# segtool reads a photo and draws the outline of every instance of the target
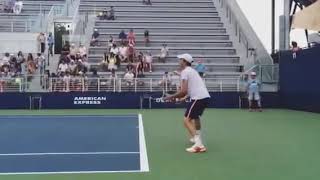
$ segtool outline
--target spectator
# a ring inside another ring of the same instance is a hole
[[[68,64],[64,61],[63,60],[61,64],[59,64],[58,69],[58,73],[60,74],[64,73],[69,70]]]
[[[128,34],[128,38],[127,36],[128,40],[128,44],[130,45],[130,44],[134,46],[135,46],[136,43],[135,38],[135,34],[132,28]]]
[[[136,68],[137,77],[144,77],[144,69],[145,65],[144,64],[143,57],[144,57],[142,52],[140,52],[138,56],[138,60]]]
[[[47,38],[48,48],[49,53],[48,51],[48,53],[52,56],[53,56],[53,51],[54,39],[52,33],[50,32]]]
[[[135,68],[135,66],[130,62],[129,62],[126,67],[127,72],[128,71],[130,71],[134,72]]]
[[[298,54],[296,53],[302,49],[298,46],[297,42],[293,41],[292,41],[291,45],[291,49],[293,54],[293,59],[296,59],[297,55]]]
[[[77,65],[76,65],[74,60],[71,60],[69,66],[69,71],[71,75],[75,75],[75,72]]]
[[[168,72],[165,72],[163,76],[161,82],[160,80],[159,85],[165,87],[165,90],[171,83],[171,79]]]
[[[110,50],[113,46],[115,43],[113,36],[110,36],[108,42],[108,50],[110,53]]]
[[[66,41],[63,47],[62,48],[61,55],[68,55],[70,52],[70,45],[69,41]]]
[[[26,70],[24,65],[23,64],[25,61],[25,59],[22,52],[20,51],[19,50],[17,57],[17,69],[18,73],[26,73]]]
[[[159,60],[161,62],[165,63],[166,62],[166,58],[169,54],[169,49],[167,48],[167,44],[164,43],[160,51]]]
[[[45,35],[42,31],[38,36],[37,39],[40,46],[40,52],[43,53],[44,53],[45,49],[45,42],[46,40]]]
[[[38,66],[39,68],[40,66],[40,74],[43,74],[45,69],[45,58],[41,53],[37,53],[37,57],[35,58],[35,62],[37,62]]]
[[[143,0],[142,3],[148,5],[152,5],[151,0]]]
[[[205,65],[204,65],[202,60],[198,60],[198,64],[196,65],[195,69],[199,74],[201,77],[204,77],[205,71],[206,69]]]
[[[128,49],[123,43],[122,45],[119,49],[119,57],[121,62],[126,62],[128,57],[127,52],[128,54]]]
[[[257,101],[257,105],[261,113],[262,109],[260,98],[260,92],[259,94],[260,88],[260,83],[256,78],[256,74],[255,72],[251,72],[251,78],[248,82],[247,86],[247,90],[249,103],[249,110],[252,111],[253,107],[253,102],[256,101]]]
[[[5,54],[1,61],[0,62],[0,66],[7,64],[9,64],[10,58],[10,54],[9,53],[5,53]]]
[[[7,6],[7,12],[9,13],[13,13],[13,9],[15,5],[16,1],[17,0],[9,0]]]
[[[111,6],[110,9],[109,13],[108,20],[115,20],[115,12],[113,6]]]
[[[78,49],[76,47],[74,43],[72,43],[70,47],[70,50],[69,54],[71,58],[71,59],[75,60],[76,54],[78,53]]]
[[[91,46],[95,46],[98,45],[98,41],[99,43],[98,39],[100,35],[98,31],[98,29],[94,29],[94,31],[92,35],[92,37],[90,43]]]
[[[149,32],[150,31],[146,30],[144,32],[144,40],[145,46],[148,46],[150,41],[149,36]]]
[[[81,58],[85,57],[87,54],[87,50],[85,46],[81,44],[80,43],[79,51]]]
[[[110,50],[110,53],[112,53],[116,56],[120,55],[119,54],[119,49],[116,44],[113,44]]]
[[[134,79],[135,75],[133,74],[132,70],[131,70],[127,71],[127,72],[124,76],[124,80],[127,86],[129,87],[133,85],[134,83]]]
[[[171,73],[171,79],[170,77],[171,82],[171,86],[172,85],[174,89],[171,90],[177,91],[178,91],[178,90],[180,87],[180,73],[177,71],[173,71],[175,72]]]
[[[127,55],[128,53],[128,61],[132,63],[134,62],[135,54],[135,49],[133,45],[131,44],[129,44],[128,51]]]
[[[144,57],[145,61],[146,68],[148,68],[150,73],[152,72],[152,60],[153,58],[151,53],[149,52],[147,53],[146,53]]]
[[[116,70],[117,69],[116,62],[116,60],[117,62],[116,57],[114,53],[110,53],[110,56],[108,60],[108,70],[111,71]]]
[[[121,45],[126,43],[127,35],[124,30],[122,30],[119,35],[119,39],[121,43]]]
[[[32,54],[30,53],[29,52],[27,59],[27,68],[28,74],[33,74],[36,70],[37,66],[35,62]]]
[[[103,10],[100,14],[99,12],[98,18],[99,16],[100,20],[107,20],[108,18],[108,12],[106,8],[105,10]]]
[[[23,2],[22,1],[19,1],[15,2],[13,9],[13,13],[18,14],[20,14],[22,10],[23,6]]]

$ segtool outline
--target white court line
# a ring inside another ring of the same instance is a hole
[[[133,171],[127,170],[129,171],[68,171],[50,172],[27,172],[9,173],[0,173],[0,175],[45,175],[62,174],[89,174],[106,173],[143,173],[142,171],[138,170],[131,170]]]
[[[114,155],[119,154],[138,154],[141,152],[66,152],[62,153],[8,153],[0,154],[0,156],[41,156],[58,155],[106,155],[110,154]]]
[[[5,116],[0,115],[0,120],[3,119],[11,119],[28,118],[69,118],[67,117],[82,118],[90,117],[103,118],[135,118],[138,116],[136,115],[122,115],[117,116],[113,115],[114,116],[104,115],[85,115],[19,115],[9,116],[3,115]]]
[[[141,172],[149,172],[149,164],[148,160],[146,144],[144,130],[142,116],[143,115],[139,114],[139,137],[140,153],[140,168]]]

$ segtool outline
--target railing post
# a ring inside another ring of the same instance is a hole
[[[117,78],[113,77],[113,92],[117,91],[116,90],[116,79]]]
[[[137,91],[137,78],[135,78],[134,86],[135,90],[136,93]]]
[[[153,92],[152,79],[151,77],[150,82],[150,92]]]
[[[86,91],[85,90],[85,86],[84,79],[83,76],[81,80],[82,80],[82,92]]]
[[[97,89],[98,87],[97,91],[100,92],[100,78],[98,78],[98,86]]]
[[[14,29],[13,31],[14,27],[13,22],[11,22],[11,32],[14,32]]]
[[[53,90],[53,82],[52,78],[49,78],[49,92],[52,92]]]
[[[224,91],[223,90],[222,85],[223,87],[223,83],[221,79],[220,81],[220,92]]]
[[[241,91],[240,90],[240,78],[238,78],[237,81],[237,92]]]
[[[123,79],[119,78],[119,92],[123,91],[122,90],[122,80]]]

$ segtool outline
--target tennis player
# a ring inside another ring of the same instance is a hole
[[[179,62],[181,70],[181,87],[179,91],[175,94],[164,98],[165,101],[175,100],[177,98],[181,98],[187,95],[191,98],[191,102],[188,104],[187,109],[184,116],[184,124],[189,133],[191,137],[190,141],[195,144],[191,147],[186,149],[187,152],[194,153],[198,153],[205,152],[207,150],[202,141],[201,134],[201,126],[200,117],[203,113],[209,102],[210,96],[204,82],[196,70],[191,67],[193,60],[192,56],[189,54],[183,54],[178,56],[180,62]]]

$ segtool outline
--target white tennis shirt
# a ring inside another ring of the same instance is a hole
[[[185,79],[188,83],[188,93],[189,97],[193,100],[198,100],[208,98],[210,97],[209,93],[203,80],[198,73],[198,72],[191,67],[186,67],[181,73],[181,81]]]

